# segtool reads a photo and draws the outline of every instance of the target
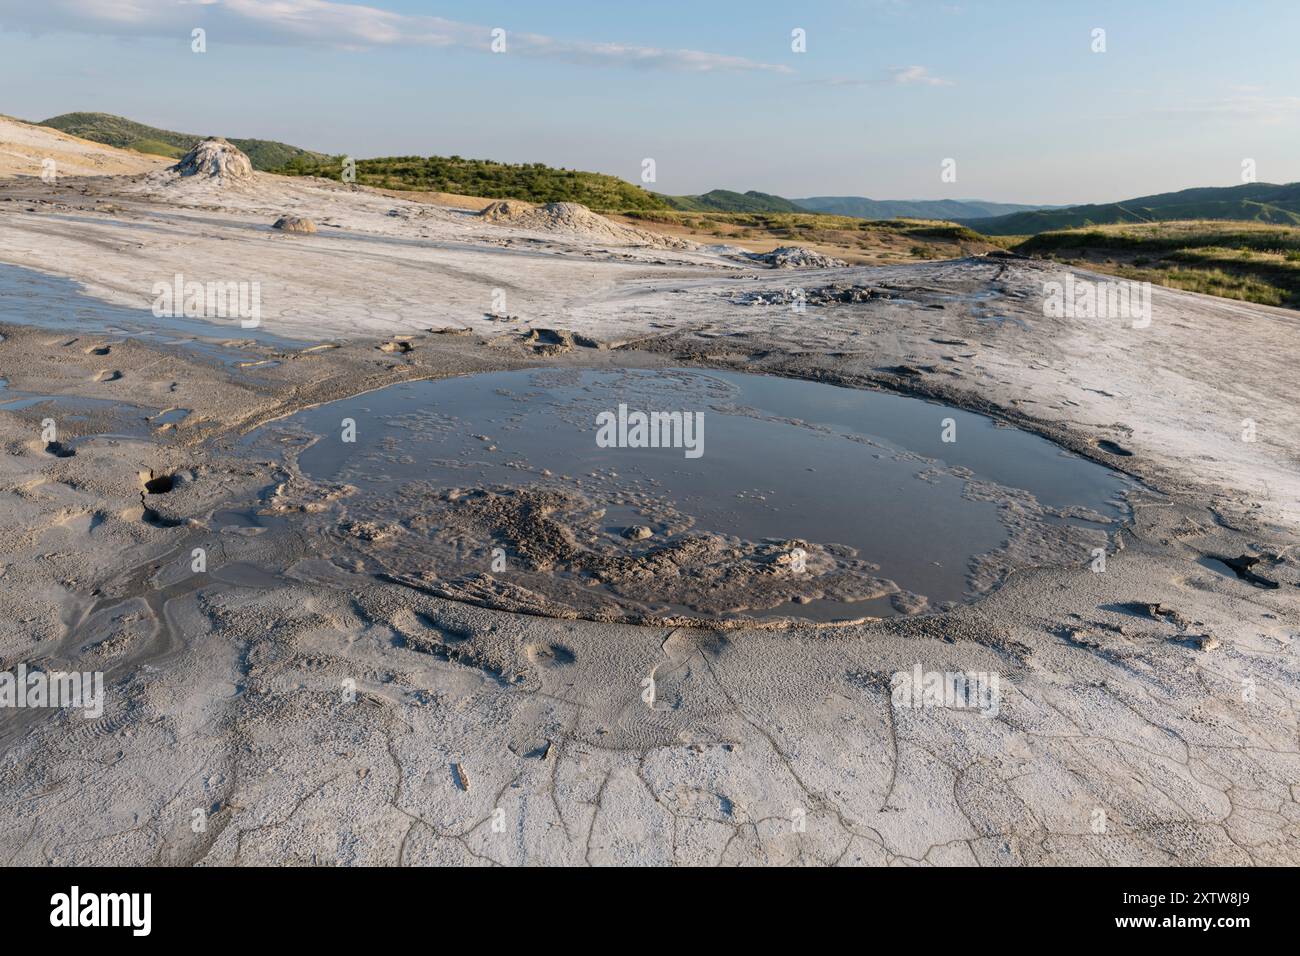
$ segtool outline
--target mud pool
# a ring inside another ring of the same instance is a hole
[[[507,372],[407,383],[305,411],[255,432],[245,443],[261,449],[282,448],[296,475],[272,496],[270,511],[300,513],[336,550],[336,559],[441,595],[532,613],[611,620],[683,622],[775,618],[828,621],[942,609],[990,590],[1011,568],[1046,563],[1086,563],[1128,513],[1123,496],[1133,486],[1126,478],[1040,438],[968,412],[913,398],[773,377],[695,370],[546,370]],[[699,458],[682,447],[598,447],[598,415],[627,411],[700,413],[703,427]]]

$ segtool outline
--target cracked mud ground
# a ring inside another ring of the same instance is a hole
[[[845,864],[1294,864],[1300,856],[1298,453],[1289,360],[1298,324],[1292,314],[1157,290],[1152,339],[1121,339],[1115,330],[1044,319],[1035,296],[1045,266],[981,259],[907,267],[837,270],[801,281],[887,288],[888,296],[834,297],[800,315],[735,301],[737,291],[787,287],[790,277],[628,274],[548,322],[577,332],[541,350],[526,334],[477,327],[465,335],[402,333],[413,347],[399,353],[364,335],[319,352],[245,343],[246,367],[182,345],[4,325],[0,369],[12,394],[58,395],[65,455],[37,440],[49,405],[0,410],[0,654],[4,664],[104,670],[108,694],[103,718],[33,710],[0,715],[0,859],[12,864],[840,863]],[[301,408],[405,379],[544,365],[648,368],[658,364],[741,369],[921,394],[996,415],[1145,480],[1152,489],[1099,574],[1079,555],[1015,574],[985,600],[942,614],[832,628],[715,631],[554,620],[445,601],[341,567],[295,530],[291,515],[256,515],[284,475],[276,461],[233,454],[238,435]],[[890,676],[916,667],[1000,674],[999,712],[892,706]],[[1259,443],[1238,441],[1243,418],[1259,422]],[[142,494],[142,481],[174,476],[166,493]],[[173,406],[191,410],[178,425],[153,421]],[[207,571],[190,573],[193,548],[207,549]],[[100,379],[106,344],[119,379]]]

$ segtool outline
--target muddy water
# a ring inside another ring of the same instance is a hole
[[[1061,558],[1083,564],[1110,524],[1125,517],[1125,478],[1033,435],[997,425],[988,418],[915,399],[778,378],[721,372],[548,370],[498,373],[402,385],[305,411],[254,436],[296,444],[300,469],[311,481],[349,485],[322,518],[347,530],[340,537],[397,578],[435,583],[437,592],[492,602],[502,589],[515,589],[506,605],[527,604],[517,588],[539,596],[540,611],[625,619],[791,615],[811,621],[910,612],[968,600],[988,584],[989,556],[1004,552],[1007,566],[1017,563],[1015,553],[1069,540],[1079,553]],[[599,447],[597,417],[623,405],[630,411],[701,413],[703,422],[701,454],[692,458],[684,447]],[[714,543],[701,552],[682,543],[701,535]],[[532,528],[538,540],[558,540],[551,550],[524,541]],[[490,567],[492,547],[501,547],[505,566]],[[649,538],[627,537],[631,525],[650,528]],[[355,441],[344,441],[345,418],[355,421]],[[803,551],[806,570],[782,556]]]
[[[0,321],[23,325],[31,325],[62,332],[81,332],[145,338],[164,344],[177,344],[213,354],[227,362],[233,363],[250,356],[228,348],[219,349],[212,343],[223,340],[254,340],[269,346],[295,350],[302,347],[300,343],[279,338],[260,328],[244,329],[238,319],[203,319],[180,316],[156,317],[148,310],[136,310],[112,304],[86,294],[74,280],[0,262]],[[140,289],[141,294],[151,293],[149,289]]]

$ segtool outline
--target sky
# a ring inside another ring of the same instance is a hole
[[[641,183],[644,159],[654,159],[654,191],[685,195],[720,188],[765,191],[793,198],[833,195],[1063,204],[1112,201],[1189,187],[1240,184],[1247,159],[1261,182],[1300,181],[1300,1],[1175,0],[804,0],[800,3],[759,0],[537,0],[450,2],[423,0],[0,0],[0,112],[34,121],[70,111],[102,111],[182,132],[273,139],[337,155],[455,155],[601,171]],[[192,50],[195,28],[206,30],[206,52]],[[492,52],[493,30],[504,31],[504,52]],[[795,50],[795,30],[803,31],[805,50]]]

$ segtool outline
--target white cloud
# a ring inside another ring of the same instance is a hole
[[[917,65],[889,68],[888,74],[893,84],[901,85],[950,86],[951,82],[931,74],[926,67]]]
[[[59,32],[132,37],[188,38],[191,28],[202,25],[208,32],[209,49],[218,43],[294,46],[327,46],[349,49],[404,46],[451,47],[490,53],[492,28],[428,15],[407,15],[368,5],[317,0],[37,0],[0,0],[0,27],[37,34]],[[571,41],[542,35],[511,32],[508,22],[499,25],[507,31],[507,54],[593,66],[614,66],[696,73],[723,72],[793,73],[788,66],[760,62],[743,57],[686,49],[667,49],[626,44]]]
[[[931,75],[926,67],[917,65],[890,68],[877,75],[874,79],[868,79],[842,76],[806,81],[808,84],[829,87],[858,87],[888,85],[923,85],[935,87],[955,85],[950,81]]]

